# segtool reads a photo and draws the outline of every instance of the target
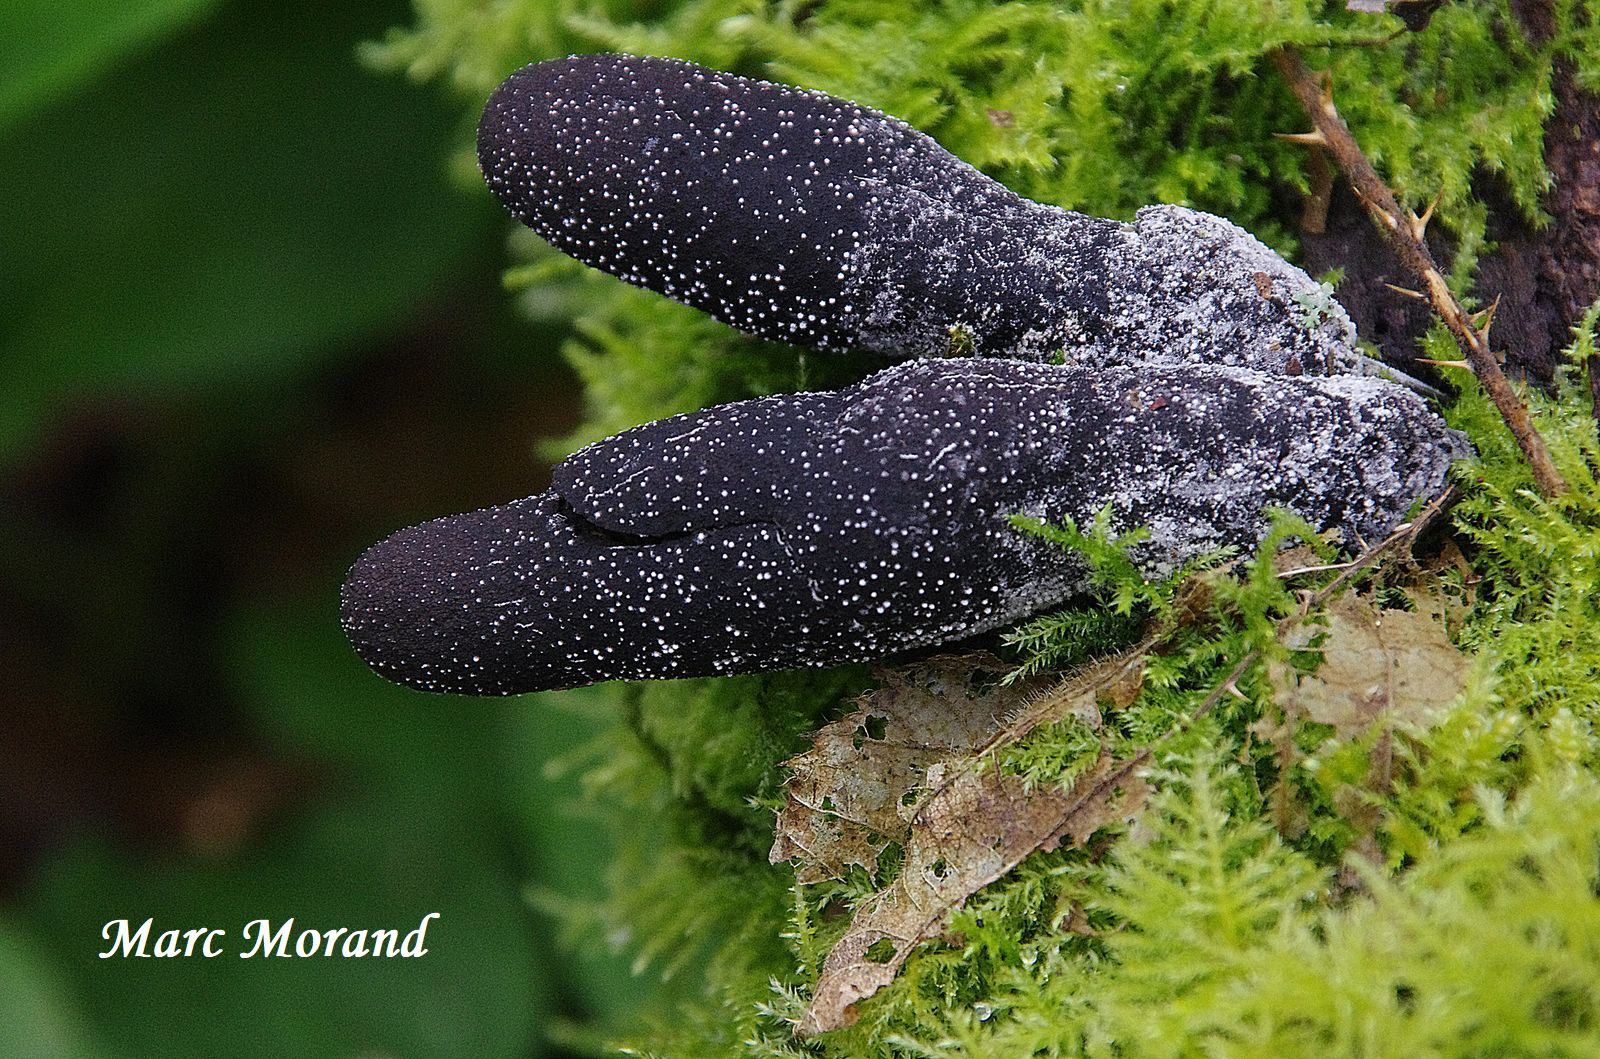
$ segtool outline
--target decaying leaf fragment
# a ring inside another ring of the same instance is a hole
[[[930,794],[911,826],[904,865],[898,878],[855,916],[850,929],[826,958],[809,1011],[797,1030],[805,1036],[847,1025],[854,1020],[853,1005],[891,982],[916,943],[937,933],[949,915],[978,890],[1004,875],[1032,853],[1065,843],[1082,844],[1099,828],[1137,816],[1149,791],[1130,765],[1105,754],[1066,792],[1047,787],[1029,789],[1019,777],[1002,775],[996,770],[965,770]]]
[[[1148,791],[1134,764],[1105,753],[1066,791],[1055,785],[1030,786],[1021,777],[1006,774],[994,763],[1001,751],[1041,725],[1075,716],[1097,727],[1101,697],[1115,699],[1144,664],[1143,646],[1096,664],[1043,693],[1025,686],[993,687],[994,670],[961,658],[936,660],[892,677],[883,691],[864,698],[861,708],[820,732],[814,749],[789,763],[796,771],[773,851],[773,861],[799,856],[798,877],[814,880],[838,873],[848,863],[874,867],[883,841],[900,841],[905,854],[898,876],[856,913],[850,928],[824,962],[811,1007],[797,1031],[805,1036],[841,1027],[853,1021],[853,1005],[891,982],[915,944],[938,933],[950,914],[976,891],[1001,877],[1035,851],[1084,842],[1099,828],[1134,817],[1142,808]]]
[[[1369,599],[1349,593],[1332,598],[1325,611],[1325,627],[1301,626],[1288,646],[1321,651],[1322,662],[1313,673],[1275,683],[1283,690],[1285,709],[1312,722],[1331,725],[1340,737],[1360,737],[1377,721],[1425,723],[1465,688],[1470,662],[1450,641],[1443,621],[1434,613],[1379,609]]]
[[[1328,601],[1320,625],[1300,624],[1283,638],[1287,647],[1320,652],[1322,658],[1314,672],[1301,673],[1285,660],[1268,664],[1282,714],[1275,720],[1262,719],[1255,730],[1277,746],[1281,776],[1272,796],[1274,822],[1283,833],[1294,834],[1304,826],[1303,811],[1291,797],[1287,771],[1297,757],[1294,734],[1299,721],[1331,725],[1337,738],[1355,740],[1373,736],[1367,774],[1360,784],[1342,786],[1332,793],[1340,813],[1356,830],[1355,850],[1373,862],[1383,859],[1377,836],[1381,823],[1381,798],[1392,790],[1394,779],[1394,732],[1397,727],[1426,728],[1465,687],[1471,662],[1449,640],[1443,606],[1434,597],[1420,597],[1417,611],[1383,610],[1367,597],[1347,592]]]
[[[785,763],[794,772],[787,786],[787,804],[778,816],[771,863],[797,859],[796,878],[804,884],[839,877],[853,864],[875,873],[879,855],[890,842],[904,843],[911,829],[918,794],[934,765],[969,755],[988,744],[1005,720],[1038,694],[1039,683],[1000,686],[1006,667],[996,659],[977,655],[936,657],[921,665],[883,672],[881,687],[861,699],[859,708],[818,730],[811,749]]]

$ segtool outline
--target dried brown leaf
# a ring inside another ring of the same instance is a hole
[[[1067,792],[1055,787],[1028,788],[1021,779],[993,769],[963,769],[926,799],[911,826],[900,876],[855,915],[852,925],[824,962],[812,1004],[797,1030],[802,1036],[839,1028],[854,1022],[854,1005],[892,981],[915,944],[938,933],[949,914],[977,890],[1001,877],[1034,851],[1053,848],[1062,843],[1083,844],[1098,828],[1130,819],[1142,809],[1149,790],[1132,765],[1105,754]]]
[[[1419,612],[1441,623],[1447,631],[1460,629],[1476,604],[1476,594],[1474,586],[1466,584],[1459,592],[1447,589],[1435,581],[1409,587],[1406,593]]]
[[[1300,674],[1285,661],[1268,665],[1285,716],[1275,733],[1281,774],[1273,801],[1276,824],[1285,835],[1304,827],[1303,814],[1283,777],[1296,756],[1292,732],[1298,719],[1331,725],[1339,737],[1356,740],[1377,732],[1369,751],[1369,770],[1362,783],[1342,786],[1332,794],[1337,811],[1355,830],[1354,852],[1370,861],[1381,862],[1383,855],[1377,837],[1383,814],[1382,800],[1393,790],[1395,725],[1427,727],[1465,686],[1471,662],[1449,640],[1443,609],[1430,598],[1417,598],[1418,611],[1382,610],[1367,598],[1347,593],[1329,601],[1321,627],[1301,626],[1288,638],[1289,646],[1320,651],[1324,659],[1313,674]]]
[[[885,844],[899,841],[905,854],[897,877],[857,911],[849,930],[825,960],[811,1008],[797,1029],[803,1036],[841,1027],[854,1019],[853,1005],[892,981],[913,947],[938,932],[952,911],[1036,851],[1085,842],[1098,828],[1131,818],[1141,810],[1148,790],[1131,762],[1115,760],[1106,752],[1069,788],[1032,786],[994,766],[998,753],[1041,726],[1075,716],[1098,728],[1100,701],[1125,705],[1140,689],[1148,643],[1079,671],[1041,692],[1040,683],[1000,686],[995,660],[982,656],[940,658],[884,675],[882,688],[862,698],[857,709],[818,732],[813,748],[788,763],[794,771],[771,856],[774,862],[795,857],[801,882],[836,876],[855,863],[874,871]]]
[[[1363,597],[1347,594],[1334,598],[1327,607],[1324,628],[1301,627],[1302,642],[1290,646],[1311,648],[1310,637],[1321,634],[1314,648],[1324,655],[1316,672],[1283,682],[1284,706],[1292,714],[1332,726],[1341,737],[1357,737],[1367,732],[1381,719],[1425,724],[1466,686],[1470,662],[1451,642],[1439,613],[1382,610]]]
[[[994,766],[996,754],[1042,725],[1077,716],[1097,728],[1100,702],[1125,703],[1139,688],[1144,666],[1143,646],[1081,670],[1053,687],[996,686],[989,659],[945,658],[887,675],[884,687],[864,698],[859,709],[819,732],[814,748],[790,763],[795,771],[771,858],[800,857],[796,875],[803,881],[823,878],[854,862],[874,869],[884,842],[900,841],[905,854],[898,877],[857,912],[850,929],[826,959],[811,1008],[798,1030],[804,1035],[839,1028],[853,1019],[853,1005],[892,981],[913,946],[938,932],[949,915],[977,890],[1001,877],[1034,851],[1084,841],[1098,828],[1134,815],[1142,807],[1147,789],[1132,765],[1105,754],[1070,788],[1032,786]]]
[[[786,763],[794,773],[787,785],[787,805],[779,812],[771,862],[797,859],[796,877],[803,884],[841,876],[851,864],[875,872],[881,850],[890,842],[904,842],[910,831],[912,810],[906,801],[927,784],[928,770],[937,764],[967,756],[988,744],[1008,718],[1039,693],[1038,682],[999,686],[997,677],[1005,672],[1004,664],[986,656],[948,656],[882,674],[882,686],[859,700],[859,708],[819,730],[811,749]]]
[[[1141,660],[1141,664],[1125,666],[1118,671],[1111,673],[1100,691],[1104,701],[1113,710],[1118,711],[1127,709],[1140,695],[1144,686],[1145,670]]]
[[[1299,544],[1278,550],[1270,559],[1274,572],[1281,577],[1307,569],[1325,569],[1326,566],[1316,550],[1307,544]]]

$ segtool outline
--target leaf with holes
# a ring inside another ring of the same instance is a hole
[[[903,867],[893,883],[857,912],[849,929],[825,960],[810,1009],[796,1030],[803,1036],[840,1028],[855,1021],[854,1005],[891,982],[916,944],[937,933],[949,915],[976,891],[1003,876],[1033,852],[1066,843],[1082,845],[1100,828],[1130,820],[1141,811],[1149,791],[1132,762],[1119,761],[1104,751],[1092,769],[1065,792],[1056,786],[1030,787],[1020,778],[992,769],[966,769],[927,796],[911,825]]]
[[[838,1028],[854,1020],[853,1006],[891,982],[915,944],[937,933],[951,912],[1035,851],[1084,842],[1101,827],[1128,820],[1142,809],[1147,790],[1133,762],[1119,760],[1103,749],[1071,786],[1032,783],[995,765],[1001,752],[1040,727],[1073,717],[1098,730],[1101,701],[1120,703],[1144,666],[1146,644],[1098,663],[1041,692],[1038,685],[998,685],[1001,669],[982,657],[943,658],[885,676],[883,688],[863,698],[859,709],[820,731],[814,749],[791,761],[790,801],[781,815],[772,860],[798,857],[797,876],[805,882],[840,874],[850,863],[876,870],[878,856],[890,841],[900,843],[905,853],[898,876],[858,910],[850,928],[825,960],[810,1010],[797,1028],[803,1036]]]
[[[787,786],[787,805],[780,811],[770,862],[797,859],[796,877],[803,884],[841,876],[853,864],[875,873],[879,854],[891,842],[903,843],[909,834],[916,792],[925,785],[929,769],[939,762],[962,757],[987,744],[1005,720],[1038,692],[1038,683],[1000,686],[1006,664],[984,656],[937,657],[922,665],[884,672],[880,688],[860,699],[858,708],[819,730],[811,749],[786,763],[794,773]]]

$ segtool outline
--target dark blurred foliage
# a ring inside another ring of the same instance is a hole
[[[535,703],[438,699],[387,686],[354,661],[337,628],[340,574],[366,544],[409,522],[528,494],[544,484],[537,439],[574,428],[576,391],[548,336],[510,320],[500,286],[502,224],[484,191],[450,184],[447,150],[461,138],[457,108],[358,64],[355,46],[409,15],[401,1],[337,4],[297,0],[5,0],[0,20],[0,452],[0,1046],[4,1055],[542,1055],[551,1025],[629,1003],[626,967],[560,950],[529,896],[579,893],[606,857],[596,830],[574,816],[571,783],[545,778],[544,764],[582,743],[596,722],[570,705],[559,716]],[[260,916],[308,927],[409,927],[438,911],[421,960],[239,960],[241,926]],[[214,960],[98,960],[105,921],[151,917],[163,928],[224,927],[230,955]]]

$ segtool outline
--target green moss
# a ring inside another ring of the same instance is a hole
[[[741,830],[727,835],[728,843],[750,848],[763,859],[771,843],[772,821],[769,806],[781,803],[778,764],[808,747],[807,735],[845,703],[871,686],[864,668],[847,667],[835,670],[793,672],[740,677],[635,684],[622,689],[629,721],[642,744],[668,771],[674,794],[681,801],[701,804]]]
[[[1302,601],[1264,557],[1293,536],[1325,550],[1306,527],[1281,520],[1264,555],[1208,577],[1200,598],[1138,578],[1110,526],[1033,528],[1078,550],[1100,574],[1100,606],[1053,613],[1013,630],[1010,645],[1030,674],[1064,667],[1153,631],[1164,638],[1133,701],[1108,713],[1105,732],[1121,752],[1165,738],[1155,768],[1156,804],[1133,836],[1103,835],[1087,849],[1039,854],[973,898],[847,1029],[802,1044],[789,1031],[848,912],[883,882],[864,876],[795,889],[789,869],[765,863],[784,759],[870,679],[862,670],[609,688],[618,724],[584,761],[593,803],[619,837],[619,856],[594,903],[562,910],[582,937],[610,939],[674,982],[628,1038],[635,1054],[670,1056],[972,1056],[1591,1055],[1600,1050],[1600,877],[1600,748],[1594,736],[1600,687],[1600,445],[1576,376],[1555,396],[1529,398],[1572,493],[1543,501],[1495,413],[1471,385],[1449,413],[1480,453],[1459,471],[1462,499],[1451,516],[1465,552],[1454,569],[1409,575],[1452,611],[1452,634],[1477,663],[1470,686],[1442,716],[1395,732],[1390,783],[1370,785],[1371,739],[1337,737],[1323,725],[1298,726],[1290,756],[1261,733],[1281,715],[1270,674],[1315,661],[1278,643],[1276,625]],[[1359,140],[1408,206],[1432,201],[1461,249],[1452,281],[1462,287],[1484,239],[1485,212],[1472,183],[1491,172],[1530,220],[1548,181],[1541,155],[1553,63],[1570,61],[1581,83],[1600,86],[1600,33],[1570,0],[1554,3],[1554,36],[1533,48],[1503,0],[1458,0],[1439,9],[1427,31],[1377,43],[1399,20],[1346,13],[1342,0],[1217,4],[1204,0],[889,3],[885,0],[561,0],[419,0],[417,24],[370,51],[376,62],[454,83],[473,112],[498,78],[526,61],[607,47],[677,56],[842,94],[903,116],[1014,189],[1040,200],[1122,218],[1149,201],[1179,202],[1225,214],[1288,252],[1295,241],[1278,219],[1305,186],[1303,149],[1272,137],[1306,122],[1271,70],[1270,49],[1291,42],[1332,75],[1337,100]],[[524,234],[514,239],[524,308],[576,326],[564,350],[588,387],[588,420],[561,451],[645,420],[750,395],[843,384],[875,366],[750,340],[689,310],[568,263]],[[1001,765],[1043,783],[1070,777],[1089,745],[1080,724],[1039,730]],[[1260,655],[1208,718],[1193,724],[1194,709],[1250,651]],[[1401,585],[1388,576],[1367,588],[1398,604]],[[1428,338],[1433,355],[1455,356],[1442,331]]]

